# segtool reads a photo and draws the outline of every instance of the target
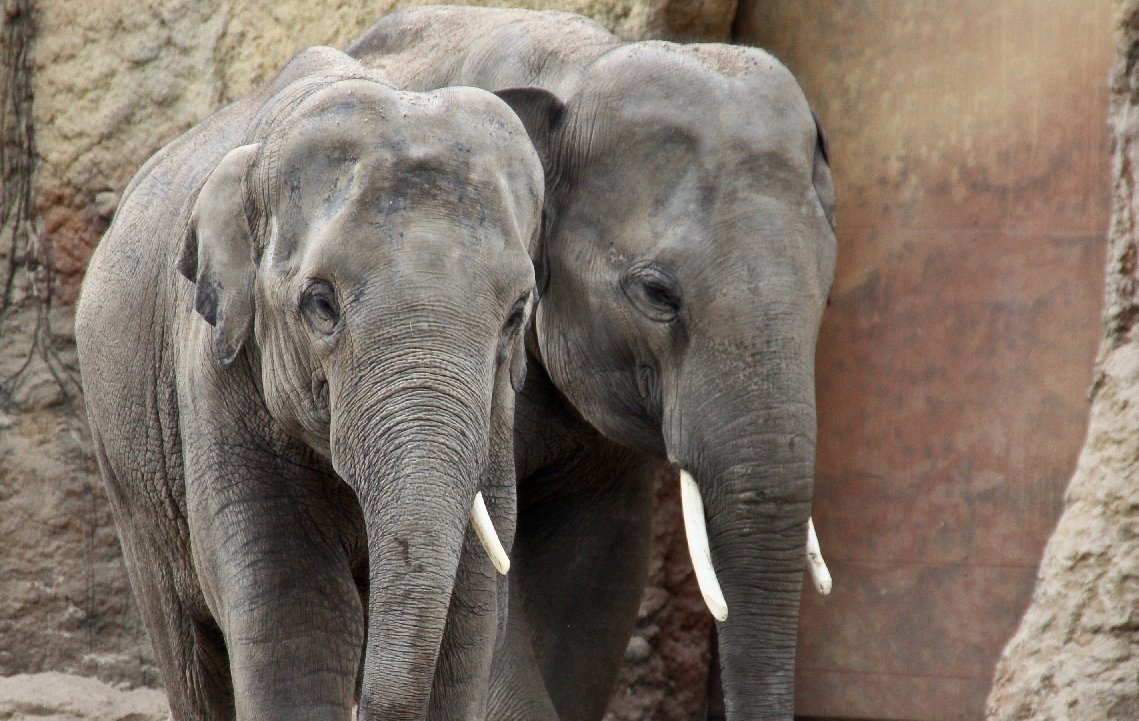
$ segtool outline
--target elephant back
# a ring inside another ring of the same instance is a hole
[[[493,91],[514,87],[535,86],[544,88],[563,98],[575,92],[582,68],[624,42],[599,24],[579,15],[567,12],[448,6],[430,6],[397,11],[386,15],[344,51],[361,61],[365,66],[381,70],[398,88],[423,91],[454,85],[468,85]]]

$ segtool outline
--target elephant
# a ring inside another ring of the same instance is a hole
[[[77,307],[76,335],[90,426],[126,562],[176,719],[351,719],[372,719],[482,719],[486,707],[494,643],[505,628],[505,583],[516,515],[512,422],[526,368],[524,341],[535,283],[528,249],[539,233],[544,187],[542,166],[524,127],[506,103],[483,89],[455,88],[426,93],[404,92],[336,49],[307,48],[255,92],[209,117],[154,155],[133,179],[89,266]]]
[[[817,427],[814,380],[815,347],[836,264],[835,194],[822,125],[790,71],[763,50],[738,46],[621,40],[593,21],[568,13],[434,6],[391,12],[345,50],[408,90],[470,85],[493,91],[509,103],[525,124],[546,169],[546,191],[541,240],[533,249],[539,299],[527,337],[528,375],[516,404],[515,435],[518,505],[507,637],[495,657],[490,694],[494,718],[600,720],[632,630],[647,573],[653,471],[666,463],[679,474],[689,547],[700,588],[716,621],[727,717],[736,721],[792,719],[797,622],[805,561],[821,561],[810,521]],[[818,567],[821,591],[830,583]]]

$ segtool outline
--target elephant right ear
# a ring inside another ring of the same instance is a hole
[[[259,143],[238,147],[228,152],[214,169],[202,187],[195,201],[188,230],[177,263],[178,272],[196,284],[194,308],[214,329],[213,338],[217,361],[223,370],[232,365],[252,329],[254,283],[256,271],[251,255],[252,235],[244,200],[243,181],[259,151]]]
[[[831,226],[832,230],[836,229],[835,213],[836,195],[832,176],[829,165],[829,144],[818,113],[812,107],[811,112],[815,123],[816,133],[816,140],[814,156],[813,183],[827,219]]]
[[[547,181],[547,192],[551,186],[550,180],[554,173],[557,153],[555,136],[564,123],[568,110],[566,104],[551,92],[539,87],[520,87],[495,91],[496,95],[508,104],[521,121],[539,155]],[[540,243],[536,250],[531,243],[531,251],[539,295],[545,293],[549,280],[549,271],[544,243]],[[541,224],[537,232],[544,235],[547,221],[547,210],[543,209]]]
[[[496,95],[508,104],[522,122],[539,155],[547,174],[551,171],[551,163],[553,156],[552,137],[564,120],[567,110],[566,105],[552,93],[544,89],[536,87],[521,87],[494,91]]]

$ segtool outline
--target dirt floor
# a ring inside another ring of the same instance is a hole
[[[165,696],[161,690],[143,688],[131,690],[121,690],[95,679],[59,673],[25,674],[0,678],[0,720],[75,721],[165,721],[170,718]]]

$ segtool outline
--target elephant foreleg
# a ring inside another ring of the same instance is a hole
[[[634,624],[646,578],[650,544],[653,479],[657,461],[597,437],[581,446],[573,458],[548,470],[540,470],[520,482],[518,530],[514,546],[511,586],[517,585],[510,610],[528,634],[547,691],[561,721],[595,721],[603,715]]]
[[[289,509],[287,501],[274,509],[258,508],[265,512],[250,525],[252,531],[230,538],[236,552],[222,562],[228,577],[221,595],[223,623],[230,659],[238,719],[315,719],[345,721],[351,719],[364,643],[364,612],[348,554],[323,531],[315,531],[305,510]],[[238,513],[247,520],[250,513]]]
[[[91,426],[97,459],[117,521],[120,543],[132,588],[139,605],[163,680],[174,721],[228,721],[234,718],[233,694],[225,645],[198,589],[195,571],[190,563],[185,525],[174,505],[162,507],[159,500],[164,494],[148,493],[154,489],[166,490],[172,482],[157,466],[139,468],[126,463],[121,469],[108,456],[99,427],[94,421]]]
[[[559,721],[557,713],[546,689],[531,643],[531,636],[517,591],[517,584],[509,584],[510,612],[507,618],[504,641],[496,652],[493,660],[487,718],[496,721]]]
[[[448,721],[452,719],[505,721],[508,717],[492,711],[488,713],[487,699],[490,680],[489,673],[500,617],[504,616],[505,597],[501,601],[498,594],[505,593],[505,588],[473,528],[467,528],[455,584],[452,591],[446,624],[433,680],[428,719],[432,721]],[[518,717],[532,721],[541,721],[530,716]]]
[[[349,721],[356,696],[358,674],[364,643],[364,612],[352,562],[366,547],[361,510],[353,494],[339,479],[307,465],[316,461],[242,448],[223,448],[206,454],[196,441],[193,451],[187,454],[187,486],[195,563],[209,607],[223,634],[228,652],[237,719],[258,721],[311,719]],[[201,474],[198,458],[242,459],[243,465],[234,469],[228,462],[213,465],[214,474]]]
[[[161,572],[130,573],[132,586],[139,603],[161,672],[174,721],[228,721],[235,718],[227,652],[219,630],[208,614],[194,613],[179,596],[169,565],[164,561],[143,561],[147,569],[163,568]],[[132,530],[127,530],[120,538],[128,568],[137,568],[140,560],[134,548],[140,539]]]

